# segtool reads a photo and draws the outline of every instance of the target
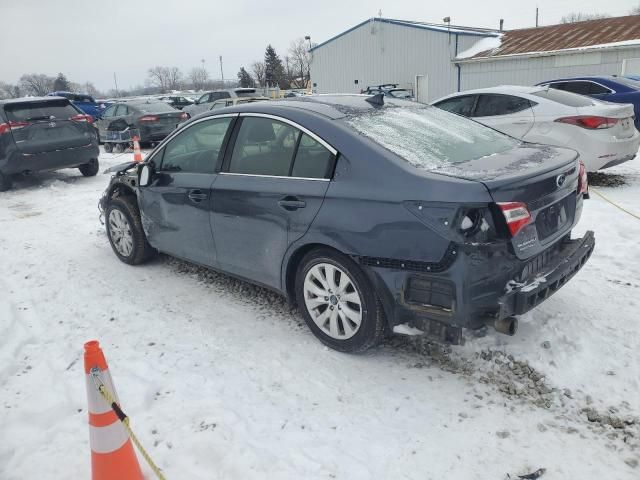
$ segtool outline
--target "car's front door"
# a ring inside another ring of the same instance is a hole
[[[282,260],[289,245],[305,234],[323,202],[335,161],[336,151],[314,134],[284,119],[264,115],[242,114],[227,152],[223,168],[213,186],[212,222],[219,264],[222,269],[274,288],[281,288],[281,274]]]
[[[528,99],[513,95],[497,94],[480,94],[476,104],[473,119],[479,122],[519,139],[523,138],[532,129],[535,119],[532,107],[532,103]]]
[[[216,266],[216,252],[210,224],[211,188],[216,178],[216,170],[222,157],[229,133],[236,115],[225,115],[196,122],[174,137],[159,151],[152,158],[157,170],[150,186],[139,188],[139,199],[144,227],[149,243],[158,250],[202,265]]]

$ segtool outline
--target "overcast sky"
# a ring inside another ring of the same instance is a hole
[[[407,0],[380,1],[362,0],[332,0],[295,2],[184,0],[167,2],[160,0],[0,0],[0,80],[15,84],[23,73],[44,73],[52,76],[62,71],[70,80],[80,83],[91,81],[102,91],[113,88],[113,74],[116,73],[120,89],[144,84],[148,68],[158,65],[177,66],[186,72],[204,60],[212,78],[221,78],[218,56],[223,55],[224,78],[235,78],[239,68],[263,57],[266,44],[271,43],[282,57],[293,39],[310,34],[314,43],[319,43],[382,11],[382,17],[441,23],[443,17],[450,16],[453,24],[497,28],[500,18],[505,18],[505,29],[535,26],[535,6],[540,8],[541,25],[558,23],[561,17],[569,12],[608,13],[615,16],[626,15],[640,0],[468,0],[443,1]]]

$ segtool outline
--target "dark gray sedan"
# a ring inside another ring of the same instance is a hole
[[[118,131],[124,131],[127,127],[139,130],[141,143],[150,143],[157,142],[163,139],[173,131],[178,123],[182,122],[188,118],[187,114],[177,110],[165,102],[155,99],[133,99],[115,103],[109,106],[95,123],[98,129],[101,141],[107,138],[107,130]]]
[[[323,343],[342,351],[361,351],[377,343],[387,331],[421,331],[444,341],[460,343],[463,328],[477,329],[489,324],[502,333],[515,334],[517,317],[552,295],[584,265],[595,246],[593,233],[571,240],[571,230],[579,220],[587,188],[585,172],[574,151],[523,143],[467,119],[428,106],[381,96],[317,96],[276,102],[259,102],[223,109],[192,119],[157,147],[142,166],[125,165],[118,169],[101,201],[109,240],[118,259],[130,264],[140,264],[158,251],[237,276],[278,291],[299,306],[310,329]]]

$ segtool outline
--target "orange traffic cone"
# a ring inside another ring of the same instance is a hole
[[[134,135],[133,139],[134,151],[134,162],[138,162],[139,163],[143,161],[142,155],[141,153],[139,141],[139,137]]]
[[[106,388],[114,398],[118,406],[119,403],[103,352],[99,345],[98,341],[90,341],[84,344],[84,360],[88,401],[90,433],[90,441],[92,461],[92,480],[143,480],[143,476],[128,433],[112,408],[101,395],[96,384],[94,373],[99,373],[99,380]]]

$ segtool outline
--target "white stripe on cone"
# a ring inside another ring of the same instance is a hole
[[[95,427],[90,424],[90,443],[92,452],[103,454],[110,453],[122,447],[129,439],[128,433],[118,419],[117,421],[108,426],[104,427]]]

